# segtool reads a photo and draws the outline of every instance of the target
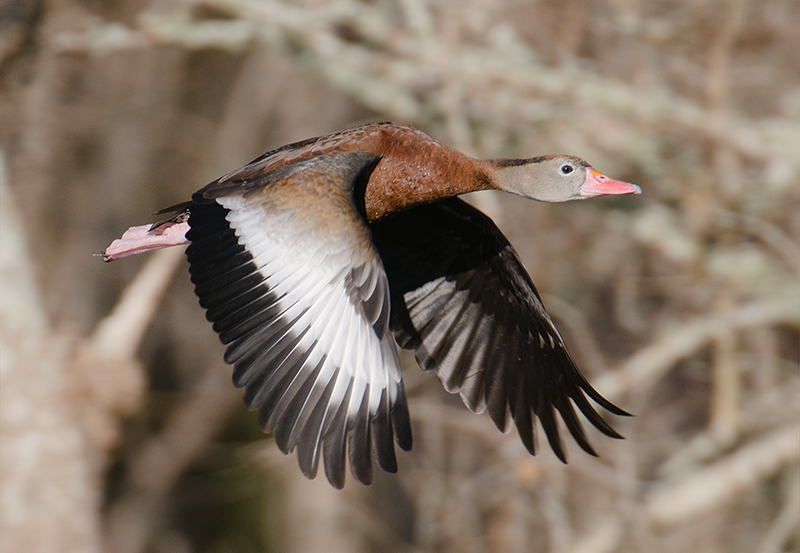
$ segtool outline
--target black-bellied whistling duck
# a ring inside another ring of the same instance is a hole
[[[162,247],[187,243],[191,277],[201,304],[226,348],[224,360],[233,365],[233,381],[244,390],[244,401],[286,454],[296,449],[303,474],[313,479],[322,454],[327,478],[338,489],[344,485],[346,456],[357,481],[371,483],[373,452],[384,471],[397,471],[394,441],[404,450],[412,448],[411,427],[395,343],[414,352],[424,371],[436,371],[446,390],[458,394],[473,412],[487,411],[502,431],[512,418],[527,449],[533,454],[536,448],[534,419],[538,417],[555,454],[565,461],[555,414],[556,409],[579,445],[594,456],[572,403],[606,436],[620,437],[587,402],[586,395],[614,415],[627,415],[593,389],[576,367],[515,250],[487,216],[454,196],[475,190],[498,189],[542,201],[557,202],[611,194],[640,194],[638,186],[609,179],[574,156],[547,156],[521,160],[476,160],[443,145],[414,128],[387,123],[370,124],[278,148],[197,191],[189,202],[171,208],[177,215],[156,225],[131,228],[105,251],[106,261]]]

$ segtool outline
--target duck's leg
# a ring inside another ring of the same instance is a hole
[[[168,247],[188,244],[189,240],[184,236],[189,229],[189,222],[176,222],[166,221],[157,226],[149,225],[131,227],[120,238],[113,241],[109,247],[103,252],[103,261],[110,261]]]

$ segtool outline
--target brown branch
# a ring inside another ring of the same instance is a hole
[[[94,452],[87,447],[67,391],[68,376],[64,368],[70,345],[69,341],[49,328],[33,272],[24,226],[7,183],[3,155],[0,151],[0,307],[0,454],[0,498],[0,550],[33,553],[99,551],[98,527],[99,485],[94,462]]]
[[[100,550],[99,518],[102,484],[100,475],[105,451],[116,441],[119,414],[134,409],[143,390],[143,374],[133,355],[175,266],[175,252],[151,259],[112,314],[104,320],[92,338],[82,339],[48,328],[25,243],[24,229],[5,179],[4,168],[0,157],[0,300],[3,309],[0,317],[1,387],[0,447],[4,505],[0,512],[0,544],[4,551],[49,552],[91,552]]]
[[[699,316],[666,333],[649,344],[630,357],[616,370],[597,379],[596,388],[606,395],[612,398],[651,384],[662,376],[679,361],[687,357],[728,332],[757,327],[785,324],[800,326],[800,302],[796,295],[783,300],[767,300],[749,303],[724,313]]]
[[[785,487],[787,494],[784,505],[759,546],[758,553],[780,553],[785,551],[784,546],[793,533],[797,533],[800,519],[800,470],[796,470],[787,475],[788,483]]]
[[[720,505],[737,495],[779,472],[786,465],[800,461],[800,424],[791,424],[753,441],[715,464],[696,471],[677,481],[659,485],[650,492],[645,501],[645,508],[653,522],[663,525],[672,525],[699,515]]]
[[[136,278],[128,285],[111,313],[100,322],[91,338],[91,347],[99,354],[112,358],[132,358],[138,350],[145,332],[157,309],[164,292],[180,262],[183,258],[183,248],[172,247],[154,252]]]
[[[495,44],[461,48],[447,56],[438,41],[428,43],[433,49],[408,49],[415,41],[416,31],[397,27],[384,9],[362,5],[335,3],[303,8],[276,1],[230,0],[207,0],[203,3],[236,16],[236,21],[195,22],[178,17],[149,15],[141,20],[142,29],[131,29],[115,24],[95,24],[88,33],[63,33],[52,40],[57,52],[105,52],[169,43],[191,48],[217,47],[236,51],[257,40],[282,47],[287,44],[302,45],[302,59],[338,87],[352,94],[373,109],[407,121],[426,121],[446,110],[438,90],[443,72],[455,76],[470,99],[473,117],[491,120],[494,124],[514,129],[521,120],[520,114],[530,113],[523,120],[531,123],[536,113],[547,113],[546,103],[597,107],[620,118],[619,123],[636,122],[628,130],[636,135],[638,128],[680,129],[725,145],[737,154],[767,162],[798,166],[793,152],[800,148],[800,129],[784,120],[751,120],[739,114],[706,109],[687,98],[653,94],[573,66],[552,69],[537,61],[535,54],[507,28],[502,29],[504,40]],[[359,33],[382,48],[353,44],[341,37],[337,30],[344,21]],[[437,83],[430,99],[416,97],[415,90],[424,82]],[[593,124],[591,119],[585,119],[584,126]],[[597,123],[604,127],[602,117]]]
[[[145,332],[153,318],[163,295],[182,256],[181,247],[156,251],[135,278],[126,288],[112,312],[100,322],[91,337],[79,344],[72,356],[68,369],[70,373],[69,387],[86,436],[101,451],[107,451],[116,443],[119,433],[118,425],[120,416],[133,414],[138,408],[146,386],[144,370],[135,357]]]
[[[721,109],[727,105],[729,92],[729,71],[731,52],[735,37],[742,21],[746,5],[746,0],[733,0],[728,2],[724,14],[723,23],[709,53],[708,72],[705,87],[705,93],[708,104],[712,109]]]
[[[0,264],[2,284],[0,288],[0,327],[5,332],[38,334],[46,330],[48,324],[47,315],[44,309],[34,275],[24,224],[20,217],[20,213],[8,182],[5,153],[0,149]]]
[[[571,546],[564,550],[569,553],[609,553],[619,550],[619,544],[623,537],[624,528],[621,520],[619,516],[610,516],[603,519],[602,522],[595,524],[591,529],[575,540]]]
[[[779,427],[800,419],[800,378],[794,377],[783,381],[781,386],[774,387],[757,397],[751,397],[743,407],[735,433],[729,428],[721,432],[713,426],[694,436],[687,442],[679,447],[658,468],[659,478],[676,478],[688,474],[700,464],[709,462],[722,456],[743,436],[751,436],[760,435],[774,428]]]
[[[164,429],[154,436],[138,451],[129,468],[128,490],[108,508],[104,541],[107,550],[119,553],[134,553],[146,550],[158,526],[157,521],[162,514],[170,491],[184,470],[209,443],[225,421],[230,411],[236,404],[234,400],[237,395],[218,365],[215,363],[206,368],[195,388],[185,396],[167,419]]]
[[[766,245],[770,247],[774,253],[783,258],[788,265],[800,276],[800,244],[793,240],[788,236],[777,226],[756,216],[731,212],[725,212],[727,215],[735,217],[741,223],[741,227],[744,232],[748,233],[762,241]]]
[[[738,422],[741,391],[741,372],[736,361],[736,332],[733,328],[716,335],[713,339],[712,386],[710,402],[710,426],[720,432],[734,434]],[[730,302],[725,298],[719,301],[723,305],[719,310],[720,316],[724,316],[725,312],[730,311]]]

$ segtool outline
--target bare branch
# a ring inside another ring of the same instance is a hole
[[[660,378],[675,364],[731,330],[740,330],[757,327],[784,324],[800,326],[800,298],[796,295],[785,300],[768,300],[746,304],[724,313],[700,316],[684,323],[647,345],[625,361],[620,368],[597,379],[597,389],[612,397],[617,397],[624,392],[648,385]]]
[[[0,352],[0,454],[0,551],[90,553],[99,551],[98,529],[99,491],[95,452],[87,447],[69,397],[65,361],[70,348],[70,340],[49,330],[32,268],[25,231],[7,184],[2,155],[0,158],[0,282]]]
[[[80,51],[110,52],[116,49],[142,48],[155,43],[174,43],[190,48],[213,47],[236,50],[256,39],[280,46],[301,40],[305,47],[303,60],[340,87],[374,109],[408,121],[421,121],[447,109],[434,98],[421,102],[413,92],[424,83],[439,83],[444,59],[451,74],[469,94],[473,115],[513,129],[519,121],[519,113],[544,113],[543,99],[560,105],[567,101],[577,106],[594,106],[621,118],[620,123],[634,121],[645,128],[682,129],[727,146],[743,156],[794,168],[795,174],[800,167],[792,153],[800,149],[800,129],[782,120],[750,120],[742,115],[704,109],[690,99],[650,93],[573,66],[550,68],[538,62],[535,54],[505,26],[488,33],[499,38],[493,44],[462,48],[450,54],[436,51],[441,42],[426,42],[430,48],[408,51],[421,24],[415,14],[412,30],[396,28],[381,8],[351,3],[332,3],[303,8],[276,1],[232,0],[208,0],[206,4],[237,16],[238,20],[219,22],[194,22],[181,17],[149,15],[142,18],[140,31],[115,24],[96,24],[87,34],[66,33],[53,38],[55,48],[62,53]],[[344,40],[337,32],[338,25],[346,20],[358,33],[384,46],[380,51]],[[506,90],[513,88],[518,101],[508,102]]]
[[[659,486],[649,493],[645,503],[647,513],[655,523],[663,525],[672,525],[696,516],[719,505],[775,474],[785,466],[800,461],[800,424],[792,424],[753,441],[712,466],[695,471],[679,481],[666,483]]]
[[[183,248],[167,248],[153,253],[137,277],[129,284],[112,312],[100,322],[91,339],[91,346],[97,353],[112,358],[131,359],[138,350],[143,336],[151,321],[167,286],[183,255]]]
[[[0,278],[2,282],[0,289],[0,324],[4,332],[37,333],[43,332],[47,325],[47,318],[35,280],[24,226],[20,218],[20,213],[8,182],[5,153],[0,149]]]
[[[0,440],[3,508],[0,523],[3,550],[35,552],[99,552],[100,471],[105,451],[117,440],[119,415],[136,408],[144,387],[143,371],[134,358],[135,351],[174,269],[178,252],[165,252],[164,256],[154,257],[127,291],[117,308],[101,325],[93,338],[84,340],[48,329],[31,267],[24,230],[5,180],[4,168],[0,156],[0,189],[2,193],[0,220],[0,302],[3,308],[0,327],[2,416],[0,420]]]
[[[229,384],[227,378],[216,364],[212,364],[205,370],[195,388],[183,397],[180,403],[170,416],[163,430],[151,438],[132,461],[128,491],[109,507],[104,538],[106,550],[122,553],[135,553],[146,550],[158,526],[157,522],[164,509],[167,495],[182,473],[199,452],[203,450],[218,431],[235,405],[236,392]]]
[[[784,505],[780,513],[773,523],[763,540],[757,553],[781,553],[785,544],[792,534],[798,532],[800,524],[800,469],[786,475],[789,484],[785,487],[787,494]]]

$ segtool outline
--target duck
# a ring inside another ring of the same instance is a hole
[[[412,351],[421,370],[435,373],[448,393],[458,394],[470,411],[487,414],[502,432],[514,424],[527,451],[537,454],[537,418],[553,452],[563,463],[567,461],[559,429],[559,417],[581,449],[596,457],[575,408],[600,432],[612,438],[622,438],[588,400],[616,416],[630,415],[599,394],[580,372],[515,249],[488,216],[457,196],[479,190],[499,190],[538,201],[561,202],[608,195],[641,194],[639,186],[604,176],[579,157],[555,154],[525,159],[474,159],[409,126],[385,122],[368,124],[278,147],[201,188],[187,201],[158,212],[172,215],[159,223],[132,227],[103,252],[106,262],[165,247],[185,245],[191,281],[208,320],[225,346],[224,361],[233,366],[233,383],[243,390],[244,402],[286,455],[295,451],[303,475],[314,479],[321,461],[328,481],[336,488],[343,488],[348,466],[356,482],[371,484],[374,460],[383,471],[397,472],[395,445],[408,452],[412,446],[411,423],[397,347]]]

